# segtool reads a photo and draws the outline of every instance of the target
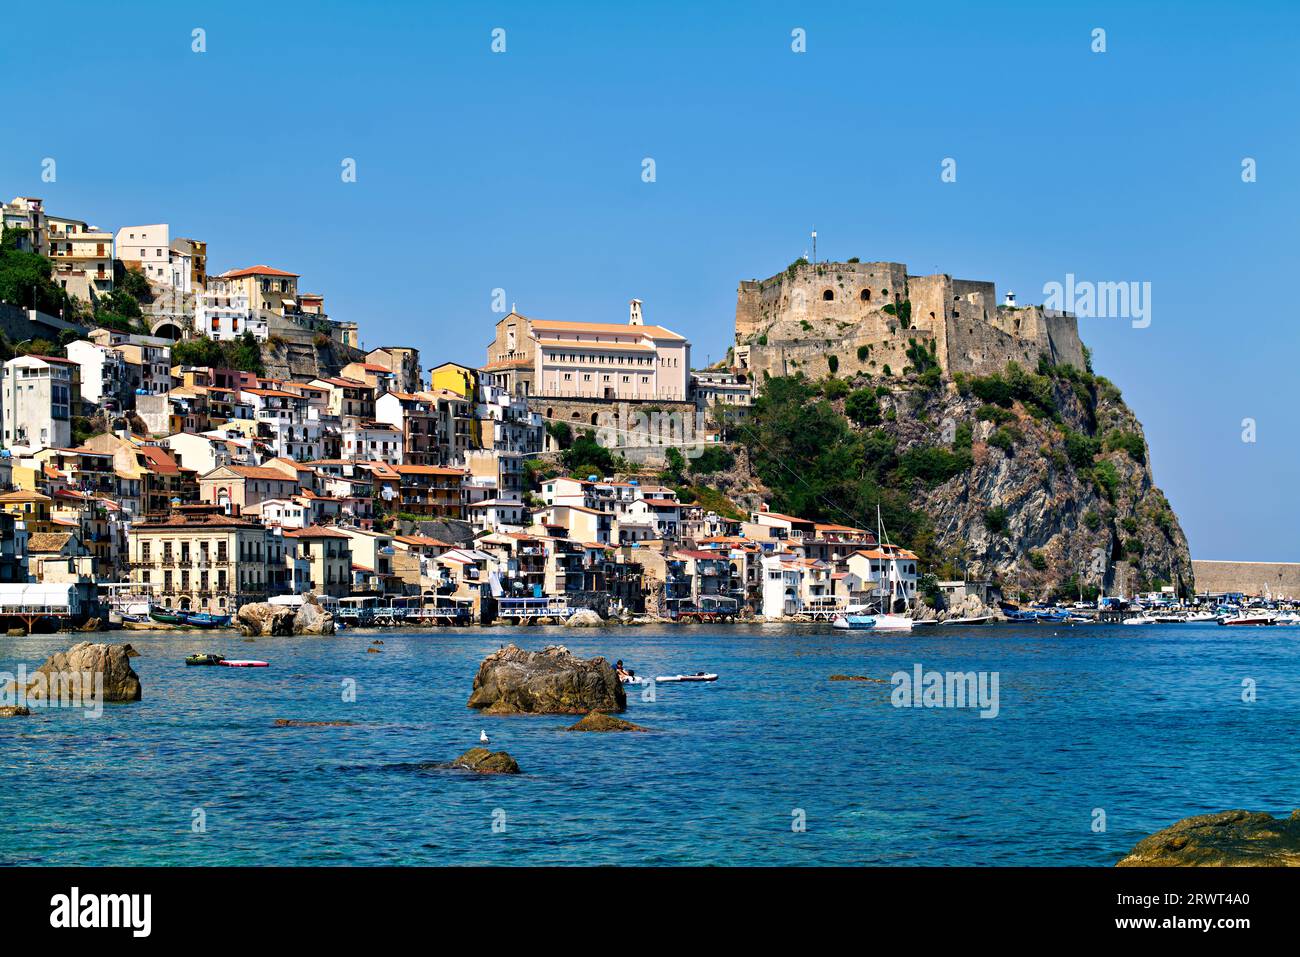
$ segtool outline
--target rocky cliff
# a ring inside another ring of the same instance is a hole
[[[1183,593],[1194,587],[1188,543],[1166,498],[1154,483],[1142,427],[1113,384],[1089,371],[1042,361],[1033,371],[1010,362],[999,373],[945,375],[934,360],[933,345],[925,340],[910,341],[908,366],[898,374],[767,378],[750,421],[729,431],[737,453],[734,467],[724,474],[690,476],[689,483],[721,489],[734,503],[751,507],[760,496],[775,509],[825,521],[875,528],[875,504],[882,503],[891,538],[918,551],[924,567],[940,577],[993,578],[1009,597],[1065,599],[1142,591],[1170,584]]]

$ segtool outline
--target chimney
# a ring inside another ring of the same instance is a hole
[[[642,315],[642,302],[638,299],[631,299],[630,304],[629,325],[635,326],[639,326],[643,324]]]

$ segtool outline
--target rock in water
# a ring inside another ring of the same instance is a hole
[[[317,601],[315,595],[309,593],[295,614],[292,626],[293,634],[320,635],[333,635],[335,631],[335,625],[333,616],[322,608]]]
[[[1232,810],[1186,818],[1140,841],[1129,854],[1119,861],[1117,866],[1159,867],[1178,866],[1233,866],[1300,867],[1300,810],[1293,811],[1288,819],[1278,819],[1267,813]]]
[[[325,727],[342,727],[353,726],[354,722],[346,720],[326,721],[314,721],[294,719],[287,719],[282,718],[274,720],[274,726],[279,727],[306,727],[310,728]]]
[[[602,712],[593,711],[565,730],[572,731],[605,732],[646,732],[648,729]]]
[[[141,700],[142,689],[139,677],[130,664],[129,659],[139,655],[130,644],[114,644],[79,642],[66,651],[54,654],[32,674],[42,676],[33,678],[28,682],[27,697],[34,699],[45,698],[50,700],[63,697],[63,689],[80,687],[80,698],[83,703],[94,698],[97,693],[96,685],[102,676],[102,700],[106,702],[127,702]],[[90,684],[87,688],[86,676],[90,676]]]
[[[4,706],[0,706],[0,718],[24,716],[30,716],[30,711],[27,707],[19,705],[8,705]]]
[[[611,664],[602,657],[584,660],[576,657],[563,646],[549,646],[540,652],[526,651],[511,644],[486,658],[480,665],[467,706],[495,714],[583,714],[590,711],[620,712],[626,709],[626,693]]]
[[[236,622],[245,636],[286,636],[294,633],[295,610],[291,607],[263,602],[246,604],[240,607],[236,614]]]
[[[491,752],[485,748],[477,747],[469,750],[454,761],[449,766],[486,774],[521,774],[519,764],[505,751]]]
[[[565,622],[566,627],[599,627],[606,624],[603,618],[596,612],[590,609],[577,609]]]

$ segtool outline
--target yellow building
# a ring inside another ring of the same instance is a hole
[[[0,494],[0,510],[11,515],[17,520],[23,521],[29,534],[48,533],[59,530],[52,518],[52,499],[48,496],[32,490],[19,490]]]
[[[256,310],[281,314],[298,312],[298,275],[262,265],[229,271],[214,277],[226,283],[232,295],[246,295],[249,306]]]
[[[435,392],[443,390],[455,393],[465,400],[472,402],[476,400],[478,383],[476,370],[454,363],[447,362],[433,368],[430,373],[431,389]]]

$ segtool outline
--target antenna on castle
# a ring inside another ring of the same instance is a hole
[[[812,261],[815,265],[817,261],[816,256],[816,250],[817,232],[814,225],[811,235],[812,243]]]

